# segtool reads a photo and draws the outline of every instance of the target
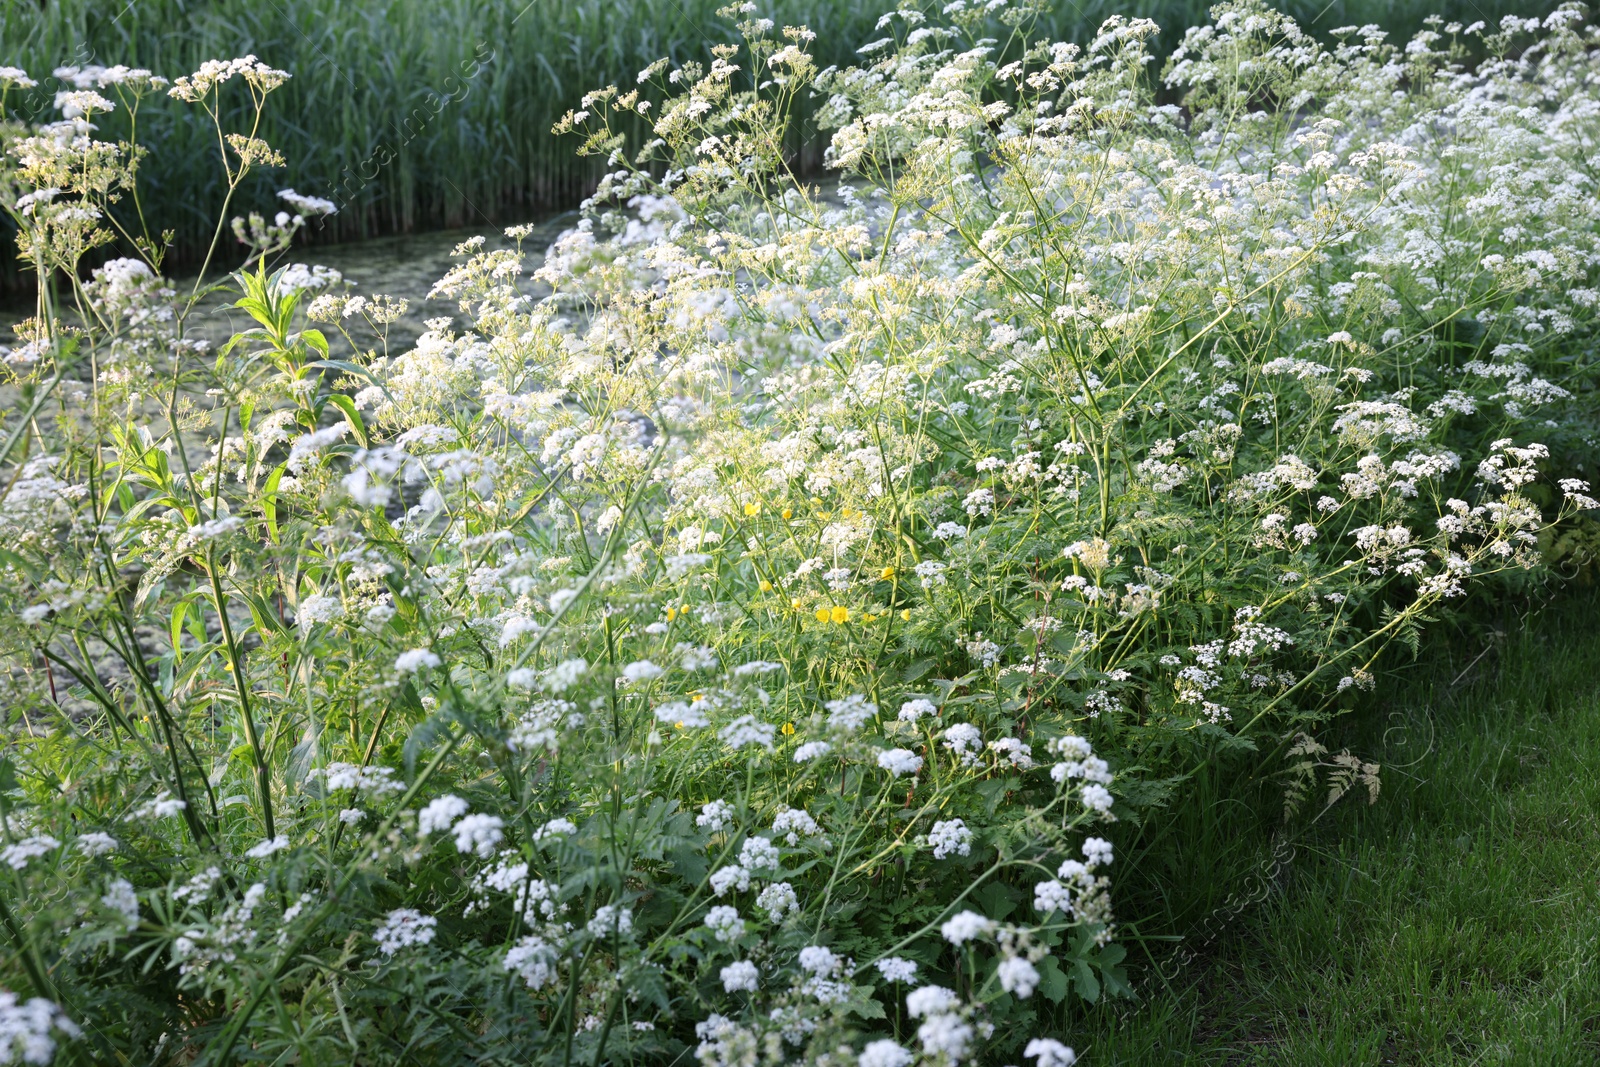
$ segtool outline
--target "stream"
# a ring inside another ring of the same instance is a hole
[[[385,295],[409,301],[408,313],[388,327],[390,352],[404,351],[425,329],[425,320],[441,316],[460,318],[455,300],[426,297],[433,284],[460,260],[450,258],[452,250],[463,240],[482,234],[486,251],[514,245],[504,237],[505,226],[484,226],[385,237],[335,244],[299,244],[272,260],[273,267],[297,263],[329,267],[342,274],[352,295]],[[208,339],[214,347],[226,341],[232,334],[253,324],[246,314],[227,308],[236,295],[223,291],[204,298],[192,313],[186,333]],[[524,241],[524,278],[542,264],[545,250],[560,233],[576,225],[578,212],[566,212],[536,220],[533,231]],[[0,346],[15,344],[13,324],[34,313],[32,296],[17,294],[0,302]],[[195,283],[195,274],[179,274],[172,281],[179,294],[188,293]],[[238,247],[230,244],[219,250],[219,258]],[[212,271],[212,281],[225,276],[222,271]]]

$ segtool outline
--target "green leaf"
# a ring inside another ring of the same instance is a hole
[[[325,360],[329,355],[329,346],[325,336],[319,329],[311,328],[302,332],[299,336],[307,345],[319,353],[321,358]]]
[[[696,884],[704,878],[709,869],[706,859],[694,847],[684,846],[667,849],[664,856],[680,879],[689,884]]]
[[[1039,990],[1042,995],[1053,1003],[1060,1004],[1065,998],[1069,989],[1068,976],[1062,971],[1060,963],[1054,956],[1046,956],[1037,966],[1040,976]]]
[[[286,783],[298,789],[306,780],[316,761],[319,734],[315,728],[315,719],[307,722],[301,739],[292,749],[287,759],[284,774]]]
[[[1126,950],[1122,945],[1110,944],[1103,949],[1094,961],[1100,973],[1100,977],[1107,995],[1113,997],[1132,997],[1135,993],[1126,978],[1125,968],[1121,966],[1121,962],[1126,956]]]
[[[279,485],[286,472],[286,463],[275,468],[268,477],[264,486],[262,497],[262,510],[267,525],[269,538],[275,544],[279,542],[280,536],[277,520],[276,499]]]
[[[990,882],[974,893],[973,897],[981,906],[981,911],[989,918],[998,921],[1002,921],[1015,910],[1021,895],[1016,889],[998,882]]]
[[[181,649],[181,636],[183,629],[183,624],[189,608],[189,601],[181,598],[174,607],[169,618],[169,632],[172,646],[174,650]]]
[[[872,996],[873,987],[869,985],[854,985],[847,1002],[847,1010],[861,1019],[885,1019],[886,1015],[883,1005]]]
[[[253,328],[237,333],[217,349],[219,361],[228,355],[237,347],[248,342],[259,341],[270,343],[271,339],[267,332],[259,328]]]
[[[257,633],[264,636],[270,632],[286,638],[292,636],[291,628],[285,625],[272,605],[258,593],[242,590],[235,594],[245,600],[252,617]]]
[[[305,364],[307,368],[335,369],[369,382],[383,388],[383,384],[375,378],[370,370],[359,365],[345,360],[327,359],[322,359]],[[385,388],[385,396],[389,395]]]
[[[1094,969],[1087,961],[1081,959],[1074,961],[1073,976],[1078,993],[1085,1000],[1091,1003],[1097,1002],[1101,992],[1101,986]]]
[[[363,420],[352,398],[346,395],[336,393],[331,395],[326,399],[343,413],[356,438],[363,448],[370,447],[370,440]]]
[[[987,811],[992,814],[997,811],[1000,804],[1005,798],[1007,792],[1017,787],[1019,781],[1013,777],[990,779],[977,783],[975,787],[977,791],[985,800]]]
[[[420,755],[432,749],[451,735],[451,725],[456,716],[448,709],[442,709],[416,725],[407,737],[402,750],[406,776],[410,778],[415,776],[417,762]]]

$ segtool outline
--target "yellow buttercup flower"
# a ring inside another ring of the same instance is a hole
[[[792,509],[786,507],[782,511],[781,515],[784,520],[792,519],[793,513]]]
[[[795,728],[793,722],[785,722],[780,729],[780,732],[785,736],[792,736],[795,732]]]
[[[764,593],[772,591],[773,587],[772,583],[763,579],[759,584],[760,591]]]
[[[900,616],[903,621],[909,621],[911,614],[910,609],[902,609]]]
[[[745,504],[743,508],[744,514],[751,517],[758,515],[761,510],[761,504],[758,502],[751,502]]]
[[[880,574],[880,579],[885,580],[889,580],[893,578],[896,572],[894,567],[892,565],[883,567]]]
[[[850,612],[848,608],[843,606],[834,606],[831,610],[830,616],[832,621],[837,624],[843,624],[849,621],[850,616]]]
[[[816,610],[815,615],[818,622],[827,622],[830,618],[830,612],[828,608],[824,607]]]

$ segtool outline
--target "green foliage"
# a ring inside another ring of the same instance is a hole
[[[730,9],[738,42],[589,93],[555,124],[607,168],[582,220],[524,277],[526,227],[463,242],[435,290],[472,322],[435,319],[411,347],[387,345],[400,304],[279,256],[324,201],[296,194],[282,217],[226,217],[278,154],[260,135],[286,74],[254,58],[207,63],[169,85],[149,73],[97,70],[47,125],[5,115],[0,198],[41,278],[37,315],[3,363],[15,392],[0,509],[0,628],[11,774],[0,832],[8,1028],[70,1057],[220,1065],[260,1056],[317,1063],[804,1063],[886,1067],[1024,1058],[1065,1067],[1069,1022],[1132,991],[1128,955],[1152,906],[1113,922],[1111,864],[1185,826],[1191,783],[1257,763],[1318,818],[1351,793],[1377,798],[1380,767],[1320,740],[1390,659],[1466,596],[1542,574],[1541,537],[1599,506],[1562,462],[1589,453],[1600,209],[1575,179],[1600,124],[1599,39],[1575,8],[1491,30],[1435,23],[1404,47],[1357,28],[1328,48],[1255,0],[1241,0],[1184,38],[1154,88],[1150,23],[1113,17],[1085,47],[1035,38],[1031,6],[897,10],[857,67],[819,68],[813,31]],[[177,101],[212,124],[225,194],[205,261],[236,266],[223,282],[171,286],[139,195],[143,147],[99,138],[101,118]],[[797,113],[815,89],[841,184],[826,197],[794,178],[787,153]],[[190,332],[196,306],[219,289],[249,324],[214,352]],[[118,235],[140,254],[84,269]],[[0,68],[0,90],[30,89],[25,73]]]

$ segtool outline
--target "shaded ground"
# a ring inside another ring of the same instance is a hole
[[[1074,1041],[1090,1065],[1414,1065],[1524,1064],[1554,1067],[1600,1064],[1600,671],[1600,596],[1582,590],[1509,630],[1490,653],[1469,666],[1476,649],[1400,686],[1390,710],[1351,748],[1383,763],[1384,795],[1371,809],[1344,801],[1301,838],[1277,891],[1237,920],[1166,988],[1147,976],[1144,1005],[1100,1011]]]

